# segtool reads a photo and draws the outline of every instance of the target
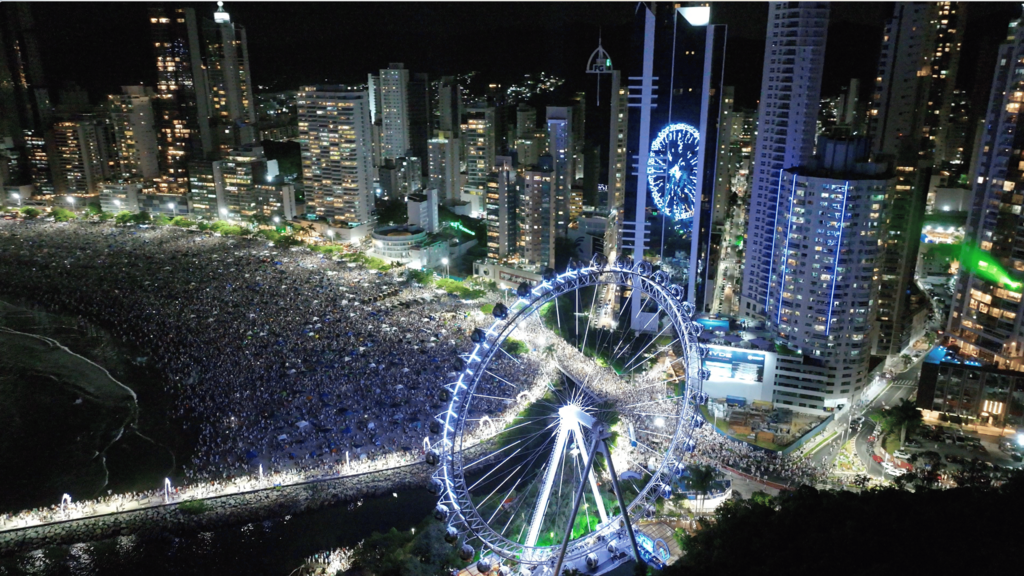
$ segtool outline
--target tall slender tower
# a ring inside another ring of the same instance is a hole
[[[570,217],[569,210],[569,198],[575,173],[573,166],[574,135],[573,110],[569,107],[549,107],[546,111],[549,151],[554,163],[554,170],[552,187],[553,203],[551,214],[552,226],[556,237],[563,238],[567,236]]]
[[[355,226],[369,222],[373,206],[369,100],[367,91],[357,91],[337,86],[312,86],[302,88],[297,95],[299,138],[302,150],[302,167],[307,199],[307,212],[326,219],[333,225]]]
[[[208,79],[207,106],[212,119],[218,126],[219,146],[221,154],[245,144],[253,143],[256,138],[257,119],[250,70],[245,28],[231,22],[230,15],[224,10],[223,2],[219,2],[213,20],[203,19],[203,35],[205,42],[205,71]]]
[[[806,164],[813,154],[828,22],[829,8],[827,2],[770,2],[765,54],[762,76],[762,90],[759,107],[759,124],[755,152],[755,160],[741,298],[741,314],[750,317],[764,316],[772,274],[779,273],[771,263],[779,202],[782,170]]]
[[[408,91],[409,87],[409,71],[400,63],[391,63],[389,68],[380,70],[380,99],[381,107],[379,113],[382,120],[381,149],[382,159],[395,159],[406,155],[406,151],[410,148]]]
[[[124,86],[122,94],[108,96],[111,122],[114,135],[115,147],[121,174],[126,177],[139,176],[146,179],[153,179],[159,176],[158,150],[153,107],[154,93],[152,89],[139,86]]]
[[[470,203],[472,214],[484,213],[484,197],[486,193],[488,177],[494,165],[495,159],[496,139],[495,108],[485,106],[477,106],[467,110],[467,121],[462,130],[466,150],[467,170],[467,177],[461,200]]]

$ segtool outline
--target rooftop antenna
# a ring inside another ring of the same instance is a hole
[[[597,74],[597,106],[600,107],[600,78],[602,74],[609,74],[613,72],[613,67],[611,58],[603,48],[601,41],[601,32],[599,28],[599,42],[598,46],[592,53],[589,58],[586,73]]]

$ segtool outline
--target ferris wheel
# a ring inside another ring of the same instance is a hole
[[[624,256],[611,265],[600,253],[588,264],[572,262],[563,274],[548,273],[536,287],[520,284],[515,302],[494,304],[492,325],[472,332],[473,350],[459,359],[460,372],[441,394],[448,406],[429,427],[434,435],[426,462],[437,467],[429,488],[440,497],[434,515],[447,523],[447,541],[459,547],[459,556],[466,561],[476,558],[480,573],[551,575],[572,567],[599,575],[633,558],[651,560],[653,551],[644,549],[645,537],[637,532],[638,522],[653,514],[658,498],[669,498],[682,472],[686,454],[694,449],[693,429],[703,423],[695,407],[707,400],[700,387],[707,375],[700,363],[708,348],[697,341],[702,327],[691,320],[694,307],[684,301],[682,288],[670,283],[668,274]]]

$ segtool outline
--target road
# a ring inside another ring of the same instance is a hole
[[[814,464],[831,463],[838,454],[847,436],[845,431],[849,425],[850,419],[867,413],[875,409],[880,409],[898,404],[903,398],[909,398],[916,389],[920,376],[921,364],[919,360],[906,372],[897,375],[893,383],[884,390],[866,407],[848,411],[838,421],[840,433],[809,456]],[[872,477],[883,477],[883,467],[871,459],[872,451],[867,439],[874,433],[874,425],[870,420],[866,420],[856,435],[855,445],[858,455]]]

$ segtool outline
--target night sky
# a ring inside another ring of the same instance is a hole
[[[399,61],[415,72],[428,72],[432,76],[477,70],[485,82],[507,82],[529,72],[543,71],[563,76],[572,88],[589,80],[583,72],[589,54],[596,46],[599,30],[613,60],[629,46],[635,2],[604,3],[257,3],[229,2],[225,6],[233,21],[246,27],[254,82],[274,90],[293,89],[305,83],[363,83],[367,73]],[[48,84],[56,89],[71,81],[88,90],[94,102],[125,84],[156,83],[146,3],[37,3],[33,5]],[[884,21],[892,14],[893,3],[832,3],[823,96],[837,94],[852,76],[862,78],[867,97],[874,77]],[[712,21],[729,25],[725,83],[737,87],[737,104],[754,108],[759,94],[768,3],[714,3]],[[971,3],[958,85],[969,88],[990,76],[997,45],[1004,39],[1008,21],[1021,13],[1019,3]],[[216,3],[190,3],[200,16],[212,17]]]

